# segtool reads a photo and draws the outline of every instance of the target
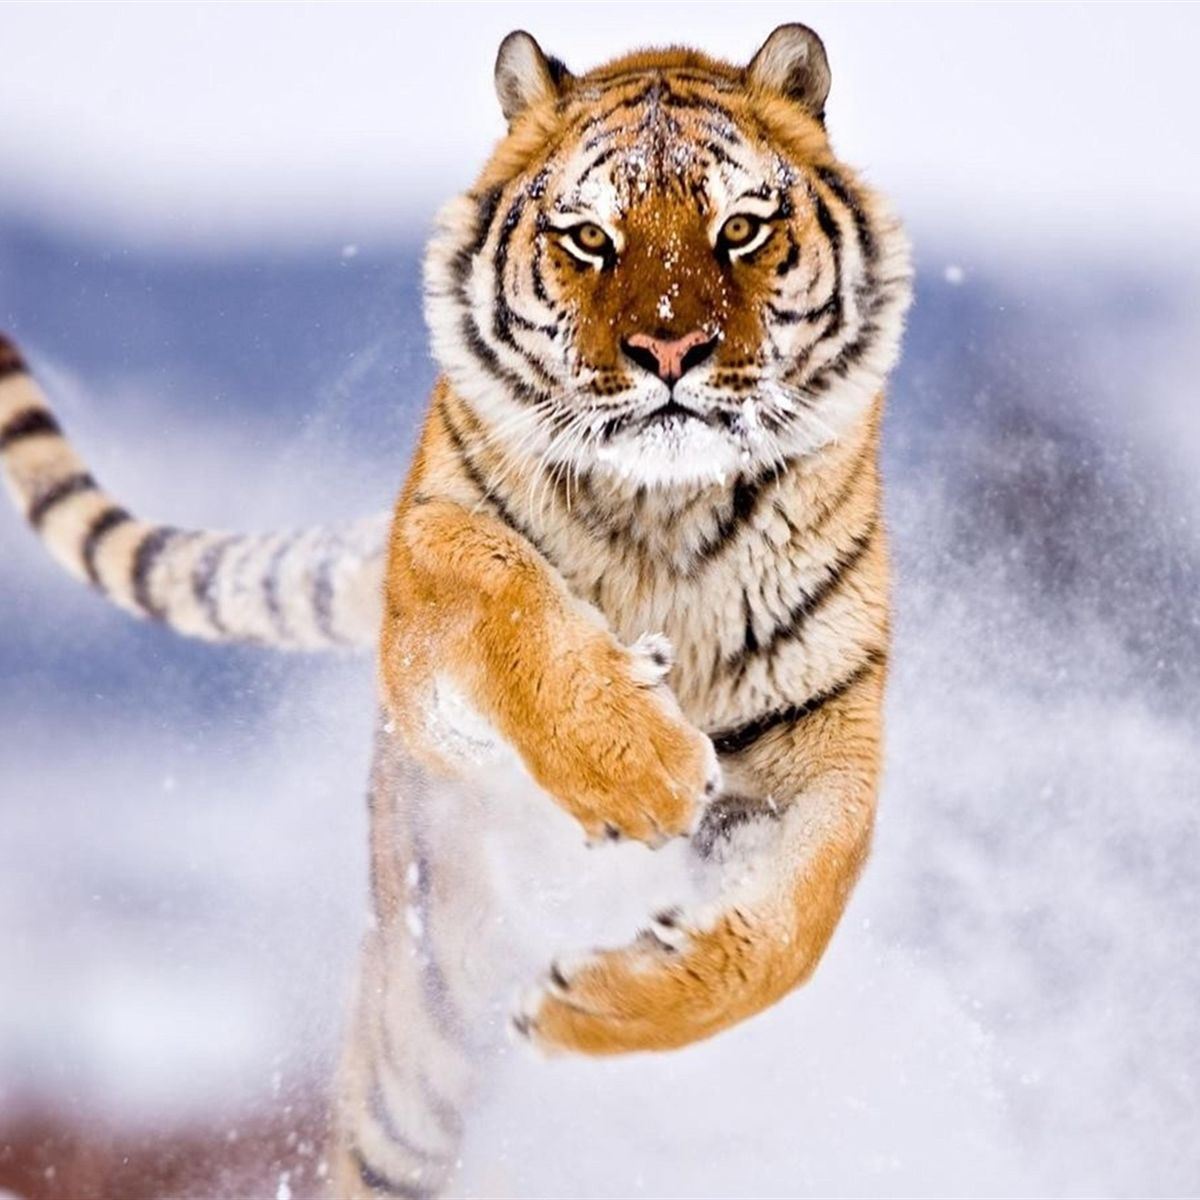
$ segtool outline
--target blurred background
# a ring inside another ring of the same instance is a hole
[[[1191,1195],[1200,1190],[1200,876],[1200,544],[1200,415],[1200,176],[1194,55],[1200,9],[1185,5],[439,5],[6,5],[0,9],[0,325],[18,337],[97,476],[136,512],[182,524],[266,529],[385,507],[401,481],[433,372],[419,309],[420,251],[438,202],[467,186],[502,127],[490,75],[499,38],[518,25],[581,69],[638,44],[681,41],[745,61],[777,23],[801,19],[824,36],[834,72],[828,121],[837,151],[896,201],[917,247],[917,298],[891,395],[885,449],[898,604],[886,782],[874,858],[816,980],[769,1014],[711,1042],[665,1058],[544,1064],[516,1054],[486,1087],[458,1184],[465,1195]],[[374,692],[368,659],[302,659],[188,643],[122,616],[60,573],[14,513],[0,519],[0,1187],[23,1197],[298,1197],[320,1191],[325,1094],[365,905],[365,781]]]

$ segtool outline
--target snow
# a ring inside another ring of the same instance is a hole
[[[406,927],[414,939],[421,940],[424,933],[424,926],[423,921],[419,912],[415,907],[410,905],[405,908],[405,921]]]

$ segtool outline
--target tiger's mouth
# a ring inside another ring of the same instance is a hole
[[[619,435],[632,429],[638,432],[673,427],[680,428],[689,423],[711,426],[717,418],[716,414],[695,409],[681,403],[672,397],[648,413],[625,412],[606,421],[601,429],[602,441],[610,441]]]
[[[712,424],[712,414],[700,412],[681,403],[672,396],[668,401],[640,419],[640,424],[644,427],[674,423],[681,424],[689,419],[708,424]]]

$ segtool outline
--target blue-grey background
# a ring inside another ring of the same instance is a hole
[[[132,507],[173,522],[263,529],[386,506],[400,481],[434,372],[419,311],[420,249],[436,199],[466,184],[498,125],[487,77],[498,36],[521,24],[582,66],[636,42],[688,37],[716,53],[747,54],[780,20],[806,19],[826,37],[836,77],[829,122],[838,146],[898,200],[917,246],[917,298],[890,398],[885,454],[896,571],[897,643],[889,707],[889,762],[875,856],[825,963],[808,989],[752,1024],[679,1056],[600,1064],[515,1062],[489,1089],[463,1174],[472,1195],[1193,1194],[1200,1189],[1198,1019],[1200,556],[1197,534],[1200,200],[1181,49],[1200,29],[1187,7],[963,6],[466,7],[164,11],[101,5],[101,18],[16,6],[0,18],[27,53],[0,89],[0,325],[18,336],[99,478]],[[6,1187],[63,1195],[65,1172],[106,1194],[85,1153],[89,1132],[144,1150],[188,1132],[214,1161],[245,1129],[320,1107],[365,901],[365,775],[373,689],[370,661],[303,659],[187,643],[121,616],[60,573],[15,516],[0,521],[0,955],[0,1169]],[[300,1196],[316,1186],[320,1150],[287,1137],[230,1188]],[[34,1153],[21,1140],[31,1123],[61,1132]]]

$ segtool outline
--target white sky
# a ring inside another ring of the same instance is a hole
[[[1200,231],[1200,179],[1193,122],[1200,107],[1194,60],[1200,11],[1195,5],[905,4],[726,4],[259,5],[0,4],[4,67],[0,74],[0,205],[165,242],[388,232],[427,217],[441,198],[467,183],[502,127],[490,80],[495,47],[508,29],[527,26],[550,52],[581,68],[639,44],[683,41],[744,61],[778,22],[802,19],[823,34],[834,70],[829,122],[839,151],[898,199],[902,210],[1019,239],[1031,232],[1096,242],[1142,232]]]

